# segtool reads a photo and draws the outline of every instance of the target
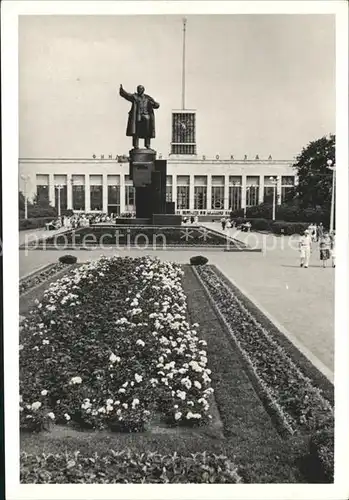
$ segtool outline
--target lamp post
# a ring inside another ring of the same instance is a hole
[[[247,185],[246,188],[245,204],[244,211],[244,218],[246,218],[247,202],[247,198],[251,187],[252,187],[251,185]]]
[[[25,206],[24,204],[25,216],[24,214],[25,219],[28,219],[28,206],[27,187],[27,183],[30,177],[27,175],[22,174],[21,177],[21,178],[24,182],[24,200]]]
[[[60,193],[64,186],[62,185],[57,185],[55,186],[58,191],[58,217],[61,217],[61,195]]]
[[[336,168],[334,164],[333,166],[333,161],[329,159],[328,161],[327,159],[327,168],[328,168],[333,171],[332,172],[332,185],[331,202],[330,223],[330,233],[332,233],[334,229],[334,213],[335,193],[335,174]]]
[[[273,177],[270,177],[271,184],[273,185],[273,197],[272,216],[272,220],[275,221],[276,215],[276,191],[278,179]]]

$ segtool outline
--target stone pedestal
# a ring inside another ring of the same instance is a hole
[[[156,151],[149,149],[143,149],[139,148],[130,150],[130,177],[136,190],[136,217],[141,218],[152,219],[153,214],[166,214],[166,186],[167,164],[166,160],[156,160]]]

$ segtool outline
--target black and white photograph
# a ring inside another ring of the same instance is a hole
[[[178,498],[347,498],[349,486],[345,470],[348,457],[348,124],[348,5],[345,1],[301,2],[6,2],[3,14],[3,214],[6,477],[7,499]]]

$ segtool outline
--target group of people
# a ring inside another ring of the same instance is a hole
[[[312,223],[304,232],[301,236],[299,243],[300,257],[300,267],[308,268],[312,251],[313,243],[318,242],[319,244],[319,252],[323,267],[327,267],[327,263],[331,258],[332,262],[332,267],[335,267],[336,263],[335,244],[335,231],[330,232],[324,229],[322,224],[318,225]]]
[[[193,215],[189,217],[185,216],[182,219],[183,224],[186,224],[190,222],[192,224],[198,224],[199,222],[199,218],[196,214],[196,216]]]
[[[62,216],[46,224],[46,229],[49,230],[59,229],[62,227],[69,229],[74,229],[82,227],[87,227],[93,224],[102,223],[114,223],[117,219],[117,215],[115,214],[95,213],[97,214],[85,213],[80,213],[69,216]]]

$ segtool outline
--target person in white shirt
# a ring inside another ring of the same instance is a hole
[[[310,259],[312,240],[311,236],[308,230],[305,230],[303,235],[301,237],[299,242],[300,256],[300,267],[308,268]]]

